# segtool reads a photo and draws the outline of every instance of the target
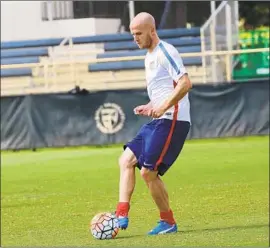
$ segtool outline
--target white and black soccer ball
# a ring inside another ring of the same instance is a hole
[[[118,225],[118,220],[114,214],[105,212],[106,213],[100,213],[94,216],[94,217],[91,221],[90,227],[90,231],[94,238],[102,240],[107,239],[111,239],[115,238],[118,233],[119,230]]]

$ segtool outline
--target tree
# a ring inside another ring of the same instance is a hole
[[[264,1],[239,1],[239,13],[240,19],[243,19],[245,28],[255,28],[261,26],[269,26],[269,13],[270,15],[269,7],[269,3],[268,1],[262,2]]]

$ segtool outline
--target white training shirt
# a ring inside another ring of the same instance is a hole
[[[147,85],[147,89],[149,97],[154,107],[161,105],[168,97],[172,95],[175,86],[179,79],[187,72],[183,64],[182,59],[179,54],[179,53],[175,47],[161,40],[159,43],[151,53],[147,52],[145,59],[145,69]],[[177,120],[188,121],[190,122],[190,103],[187,93],[178,103],[178,107],[174,106],[168,110],[159,118],[164,118],[172,120],[177,116]],[[177,114],[178,115],[174,114],[177,110]]]

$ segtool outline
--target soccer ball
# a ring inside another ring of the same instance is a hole
[[[119,230],[118,225],[118,220],[114,214],[105,212],[106,213],[100,213],[94,216],[95,217],[91,220],[90,231],[94,238],[103,240],[106,239],[111,239],[115,238],[118,233]]]

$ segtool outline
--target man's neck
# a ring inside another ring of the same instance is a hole
[[[160,40],[158,37],[157,39],[156,39],[153,41],[151,46],[148,50],[149,54],[150,53],[155,49],[158,44],[159,44]]]

